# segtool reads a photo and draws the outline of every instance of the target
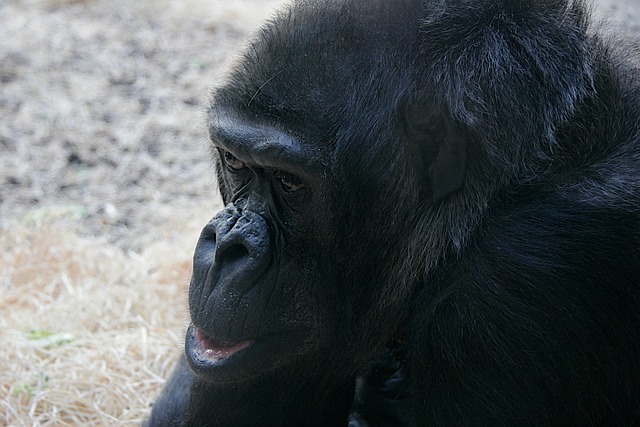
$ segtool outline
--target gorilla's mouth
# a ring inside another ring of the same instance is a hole
[[[193,347],[194,356],[202,362],[211,364],[215,364],[225,360],[244,349],[250,346],[253,342],[252,340],[244,341],[232,341],[216,340],[209,336],[202,330],[200,328],[194,327],[193,335],[194,341],[194,349]]]
[[[300,349],[296,340],[292,339],[290,333],[270,334],[264,334],[250,340],[234,341],[224,340],[213,336],[192,323],[188,328],[185,341],[185,353],[187,362],[195,374],[209,382],[222,384],[247,380],[277,368],[281,365],[291,363],[299,353]]]

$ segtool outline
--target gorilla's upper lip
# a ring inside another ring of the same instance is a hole
[[[239,352],[249,347],[253,342],[253,340],[237,341],[220,340],[209,336],[206,332],[194,325],[193,331],[194,345],[194,356],[202,362],[215,364],[227,359]]]

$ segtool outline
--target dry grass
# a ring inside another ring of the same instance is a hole
[[[15,228],[0,232],[3,271],[0,286],[2,290],[0,325],[0,362],[4,368],[0,372],[0,425],[85,425],[136,424],[142,419],[175,359],[182,340],[181,331],[187,321],[183,300],[189,273],[188,248],[171,248],[160,242],[141,254],[126,254],[118,248],[95,239],[91,241],[67,232],[46,228]]]
[[[219,207],[207,156],[205,129],[202,119],[208,88],[217,82],[225,65],[243,38],[279,0],[147,0],[136,2],[121,0],[0,0],[0,343],[0,425],[137,425],[145,416],[180,351],[187,320],[186,299],[191,253],[200,228]],[[617,0],[615,9],[604,6],[636,26],[637,0]]]

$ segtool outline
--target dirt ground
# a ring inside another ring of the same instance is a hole
[[[279,0],[142,0],[0,0],[0,344],[0,425],[137,425],[143,419],[179,353],[187,320],[185,308],[191,253],[200,229],[220,206],[209,159],[203,115],[209,88],[217,83],[250,30],[268,15]],[[640,33],[640,0],[599,0],[596,14],[612,18],[605,28],[621,27],[633,33]]]

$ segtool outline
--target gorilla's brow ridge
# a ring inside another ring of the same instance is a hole
[[[301,140],[283,131],[272,126],[249,123],[232,118],[228,119],[223,116],[216,116],[214,120],[211,120],[209,128],[212,144],[231,152],[241,160],[263,167],[287,170],[304,175],[321,173],[323,162],[314,155],[315,151]]]

